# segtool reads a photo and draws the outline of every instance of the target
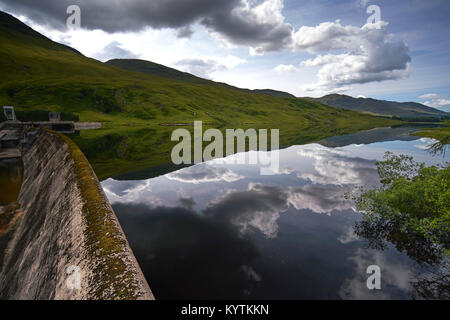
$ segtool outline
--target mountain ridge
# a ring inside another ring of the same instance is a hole
[[[237,87],[224,83],[202,78],[189,73],[185,72],[160,64],[151,61],[139,59],[112,59],[105,62],[105,64],[111,65],[130,71],[143,73],[145,74],[161,76],[181,81],[193,83],[222,86],[254,93],[269,95],[280,98],[296,98],[296,96],[286,92],[270,89],[249,89]]]
[[[174,80],[182,72],[171,70],[172,74],[149,74],[127,70],[86,57],[67,47],[53,41],[33,30],[14,17],[6,13],[0,13],[0,96],[0,104],[15,106],[18,111],[27,112],[46,112],[51,111],[62,112],[76,116],[82,121],[110,122],[120,126],[149,126],[200,121],[222,127],[283,128],[284,133],[295,132],[295,137],[300,141],[389,124],[397,123],[335,108],[303,99],[274,97],[271,90],[253,91],[216,83],[183,73],[184,78],[194,79],[202,83]],[[168,71],[167,67],[151,64],[161,70]]]
[[[395,117],[407,120],[434,118],[443,120],[450,117],[449,113],[415,102],[399,102],[383,100],[379,100],[371,98],[355,98],[347,95],[337,94],[332,94],[317,98],[305,97],[305,99],[338,108],[387,117]]]

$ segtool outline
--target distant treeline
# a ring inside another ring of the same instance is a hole
[[[27,111],[19,110],[15,110],[16,118],[21,121],[27,122],[36,121],[49,121],[49,112],[51,111],[39,110],[31,110]],[[79,120],[79,116],[75,114],[65,112],[61,112],[61,120],[64,121],[71,121],[78,122]],[[4,114],[3,110],[1,110],[0,119],[0,121],[6,121],[6,118]]]

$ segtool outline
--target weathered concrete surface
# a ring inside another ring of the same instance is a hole
[[[17,148],[12,148],[8,149],[0,149],[0,160],[3,159],[12,159],[19,158],[21,157],[21,153],[19,149]]]
[[[102,128],[102,124],[97,122],[75,122],[74,125],[75,130],[90,130]]]
[[[0,298],[5,299],[154,299],[152,294],[126,239],[117,219],[91,167],[76,145],[64,136],[44,131],[23,157],[24,169],[24,179],[18,201],[23,213],[14,226],[14,232],[6,251],[0,277]],[[69,266],[77,266],[81,271],[81,289],[71,289],[66,285],[69,278],[74,279],[65,272]]]

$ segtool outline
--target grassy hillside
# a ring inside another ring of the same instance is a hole
[[[0,95],[0,104],[13,105],[20,110],[45,110],[71,112],[79,115],[81,120],[127,123],[157,123],[190,122],[194,120],[202,120],[220,125],[230,124],[272,124],[280,128],[282,124],[305,128],[313,125],[335,123],[349,119],[362,123],[379,122],[380,120],[346,112],[298,99],[283,99],[264,94],[246,92],[236,88],[219,86],[215,84],[200,84],[174,80],[173,77],[164,77],[128,71],[90,59],[65,46],[56,43],[35,32],[11,16],[4,13],[0,13]]]
[[[118,67],[127,70],[137,72],[169,78],[175,80],[200,84],[214,84],[214,82],[206,79],[200,78],[191,74],[167,67],[163,65],[148,61],[136,59],[113,59],[106,62],[106,64]]]
[[[274,97],[266,92],[258,93],[212,82],[198,83],[177,79],[169,74],[165,78],[163,73],[156,75],[130,71],[91,59],[68,47],[54,42],[36,32],[8,14],[0,12],[0,105],[13,105],[23,113],[32,111],[39,114],[45,111],[59,111],[84,121],[103,121],[105,129],[93,132],[82,132],[76,139],[101,178],[123,173],[141,167],[167,163],[171,143],[167,142],[174,127],[164,125],[176,123],[190,123],[196,120],[202,120],[214,127],[225,128],[251,127],[256,128],[280,128],[283,145],[309,142],[334,135],[398,123],[398,122],[334,108],[302,99]]]
[[[237,88],[224,83],[220,83],[198,77],[194,75],[161,65],[153,62],[136,59],[113,59],[106,62],[106,64],[112,65],[126,70],[164,77],[184,82],[210,85],[214,85],[231,89],[238,89],[250,93],[255,93],[264,94],[280,98],[296,98],[295,96],[285,92],[268,89],[259,89],[253,90]]]
[[[349,96],[336,94],[332,94],[319,98],[307,98],[308,100],[325,104],[330,106],[376,115],[392,117],[392,116],[408,120],[434,121],[443,119],[446,117],[450,117],[450,114],[415,102],[407,102],[403,103],[388,101],[384,101],[367,98],[354,98]]]

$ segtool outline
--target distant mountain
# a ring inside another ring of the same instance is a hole
[[[324,146],[334,148],[347,146],[353,144],[369,144],[378,142],[393,141],[412,141],[420,139],[420,137],[412,135],[411,134],[422,129],[430,128],[430,126],[424,125],[420,126],[401,126],[393,127],[377,128],[352,134],[336,136],[316,142]]]
[[[285,132],[296,132],[292,139],[296,141],[310,141],[315,138],[397,123],[396,121],[390,121],[335,108],[301,99],[284,99],[268,94],[279,95],[279,92],[271,91],[256,92],[242,89],[204,79],[150,62],[133,60],[105,63],[86,57],[69,47],[55,42],[35,31],[11,15],[0,11],[0,105],[12,105],[23,114],[44,114],[49,111],[58,111],[78,118],[82,121],[98,121],[122,124],[128,123],[148,125],[191,123],[198,119],[218,126],[239,127],[246,126],[284,128]],[[138,153],[142,149],[132,149]]]
[[[138,72],[150,75],[154,75],[185,82],[200,84],[214,85],[236,89],[239,89],[248,92],[268,95],[280,98],[296,98],[295,96],[285,92],[269,89],[259,89],[253,90],[237,88],[230,85],[198,77],[189,73],[184,72],[159,64],[150,61],[135,59],[113,59],[106,62],[106,64],[121,68],[130,71]]]
[[[402,103],[389,101],[370,99],[372,98],[356,98],[346,95],[333,94],[318,98],[304,98],[311,101],[318,102],[334,107],[366,113],[375,115],[401,118],[407,120],[419,120],[450,118],[450,114],[446,112],[439,110],[414,102],[406,102]]]

